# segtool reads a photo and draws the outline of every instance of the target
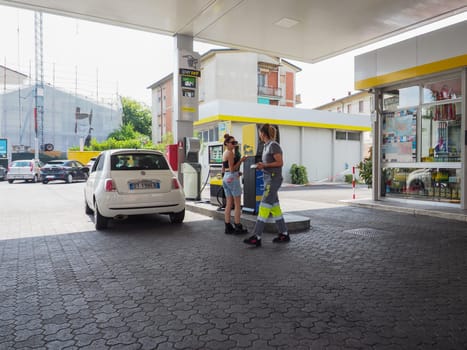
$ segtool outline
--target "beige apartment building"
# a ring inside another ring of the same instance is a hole
[[[201,76],[199,80],[199,106],[213,101],[220,100],[241,102],[288,107],[294,107],[300,103],[300,97],[296,92],[296,85],[295,76],[301,69],[283,59],[262,54],[232,49],[218,49],[209,51],[201,56]],[[163,135],[173,131],[173,75],[172,72],[148,87],[152,92],[153,138],[154,143],[161,142]],[[217,137],[202,141],[217,141]]]

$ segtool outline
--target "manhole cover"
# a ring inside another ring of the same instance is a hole
[[[368,237],[376,237],[390,233],[389,231],[382,230],[378,229],[368,228],[356,228],[358,229],[346,230],[342,232],[347,233],[359,236]]]

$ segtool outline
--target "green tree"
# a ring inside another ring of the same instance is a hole
[[[123,124],[120,128],[120,129],[115,130],[107,136],[109,137],[107,138],[114,138],[114,139],[122,141],[122,140],[135,139],[139,137],[140,133],[136,132],[134,127],[132,123],[128,124]]]
[[[123,109],[122,123],[124,126],[129,124],[133,125],[134,130],[139,133],[151,138],[152,134],[151,126],[152,122],[151,112],[149,107],[142,103],[136,101],[128,97],[121,97],[122,111]]]

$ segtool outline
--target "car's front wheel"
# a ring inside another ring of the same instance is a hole
[[[94,221],[96,230],[101,230],[107,228],[108,222],[108,218],[101,215],[98,208],[97,203],[95,203],[94,206]]]
[[[8,183],[11,184],[15,181],[14,180],[10,180],[12,179],[8,180]]]
[[[43,180],[42,182],[43,184],[47,184],[48,182],[48,180]]]
[[[68,183],[72,183],[73,179],[73,178],[72,174],[68,174],[66,178],[66,182]]]
[[[175,224],[180,223],[182,223],[184,219],[185,215],[185,208],[183,211],[176,213],[170,213],[169,216],[171,223]]]

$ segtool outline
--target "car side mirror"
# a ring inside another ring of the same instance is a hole
[[[88,173],[89,173],[89,170],[91,170],[87,167],[82,167],[83,172]]]

